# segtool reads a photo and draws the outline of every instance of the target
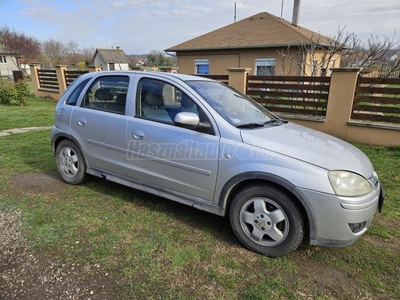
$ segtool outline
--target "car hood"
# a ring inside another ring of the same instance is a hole
[[[348,170],[360,174],[366,178],[372,177],[373,167],[369,159],[362,151],[346,142],[334,137],[315,130],[291,123],[288,123],[277,126],[259,129],[247,130],[241,130],[242,139],[244,143],[282,154],[329,170]]]

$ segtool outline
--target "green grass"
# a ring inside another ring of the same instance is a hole
[[[116,279],[113,298],[120,299],[373,299],[377,298],[390,299],[400,298],[398,280],[400,273],[399,239],[400,211],[400,148],[358,145],[371,159],[385,187],[387,198],[382,214],[377,214],[369,231],[353,245],[343,248],[326,248],[303,245],[295,252],[283,258],[272,259],[258,255],[245,249],[237,242],[226,219],[193,209],[183,205],[96,178],[90,178],[85,184],[74,186],[59,183],[58,190],[50,192],[25,189],[15,183],[15,178],[24,173],[56,173],[50,145],[49,130],[0,137],[0,210],[21,209],[24,232],[35,255],[43,255],[61,261],[67,268],[73,264],[89,265],[100,264],[103,272]],[[42,120],[52,120],[54,104],[37,101],[27,107],[34,110],[42,106]],[[37,121],[27,118],[25,126],[33,126]],[[19,121],[10,120],[8,127],[17,127]],[[10,111],[1,110],[1,118]]]
[[[56,103],[46,99],[42,98],[30,97],[28,106],[20,106],[16,104],[0,104],[0,130],[38,126],[48,126],[53,124],[54,116],[54,110]]]

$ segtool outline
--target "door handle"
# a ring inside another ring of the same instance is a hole
[[[86,124],[87,123],[85,119],[81,118],[80,117],[77,121],[77,123],[80,127],[84,127]]]
[[[133,139],[137,140],[141,140],[143,139],[145,135],[143,131],[139,130],[136,130],[131,133],[133,134],[131,134]]]

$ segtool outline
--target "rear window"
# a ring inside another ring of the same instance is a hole
[[[89,79],[87,79],[78,84],[78,85],[67,98],[66,103],[68,105],[72,105],[72,106],[76,105],[79,96],[83,89],[86,85],[88,83]],[[71,88],[74,88],[72,85]]]

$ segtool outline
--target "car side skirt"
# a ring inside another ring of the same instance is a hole
[[[149,184],[138,180],[133,180],[132,178],[109,172],[104,170],[92,168],[88,167],[86,171],[89,174],[98,177],[142,191],[174,201],[180,203],[190,206],[197,209],[221,216],[224,216],[224,210],[218,206],[213,203],[199,198],[193,197],[154,185]]]

